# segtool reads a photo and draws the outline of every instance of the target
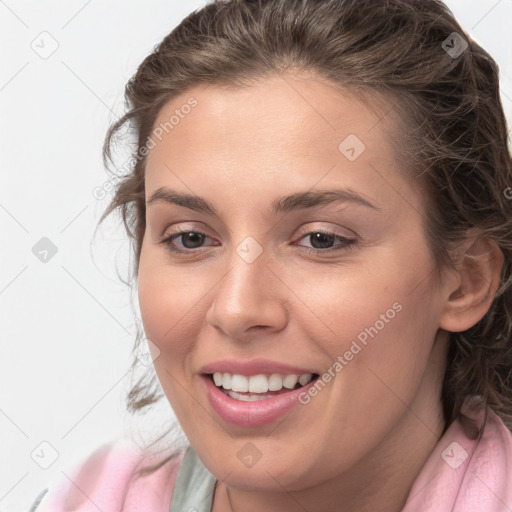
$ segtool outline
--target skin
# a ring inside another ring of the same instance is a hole
[[[285,75],[262,78],[252,87],[198,86],[167,103],[154,125],[164,122],[192,96],[199,104],[149,152],[146,169],[146,199],[161,186],[207,199],[218,211],[218,217],[159,200],[148,206],[138,277],[139,306],[146,335],[160,350],[154,364],[161,386],[193,448],[209,471],[218,479],[212,511],[328,512],[401,511],[411,486],[444,430],[440,393],[449,331],[463,330],[476,323],[490,306],[501,262],[494,246],[476,243],[470,247],[479,260],[446,273],[441,286],[435,286],[432,261],[422,227],[425,205],[421,187],[406,176],[393,150],[391,120],[348,91],[319,79]],[[222,421],[209,404],[198,372],[204,364],[231,357],[246,359],[261,357],[323,372],[348,350],[358,334],[374,324],[397,302],[403,309],[306,405],[298,405],[285,418],[261,427],[237,427]],[[351,189],[378,207],[379,211],[352,202],[336,203],[274,215],[270,203],[284,195],[312,189]],[[331,243],[332,253],[313,255],[306,248],[317,247],[311,237],[318,229],[358,241],[353,248],[347,250],[337,238]],[[173,246],[189,252],[174,254],[160,242],[170,234],[198,230],[207,234],[203,243],[188,249],[183,238],[174,239]],[[363,141],[367,149],[352,163],[337,148],[350,133]],[[243,260],[235,249],[250,235],[264,250],[251,264]],[[236,455],[250,441],[261,453],[261,459],[248,469]]]

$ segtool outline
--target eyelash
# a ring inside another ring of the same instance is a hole
[[[328,236],[334,236],[335,241],[336,240],[344,242],[334,248],[321,249],[317,249],[309,247],[300,246],[308,252],[316,255],[327,254],[342,250],[348,251],[349,250],[353,250],[357,244],[357,240],[344,237],[328,231],[316,230],[304,234],[299,238],[301,239],[307,236],[319,233]],[[187,234],[192,233],[199,234],[207,238],[211,238],[205,233],[198,230],[187,230],[178,232],[166,237],[158,243],[164,245],[169,252],[181,254],[191,253],[203,247],[192,249],[178,249],[171,244],[175,239]]]

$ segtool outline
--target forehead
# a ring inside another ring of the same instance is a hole
[[[390,131],[391,119],[383,119],[381,113],[355,93],[318,78],[302,78],[292,75],[279,75],[260,79],[250,86],[237,87],[212,84],[191,89],[170,101],[161,109],[154,125],[156,131],[160,127],[161,137],[168,140],[171,145],[179,145],[193,138],[199,143],[214,145],[217,151],[230,147],[232,152],[242,146],[247,149],[257,148],[260,156],[273,152],[278,148],[301,154],[327,151],[337,156],[339,143],[351,133],[364,140],[366,147],[392,156],[389,141],[384,134]],[[198,103],[192,108],[187,107],[192,97]],[[198,143],[193,149],[200,149]]]
[[[233,190],[262,190],[263,181],[272,183],[275,191],[295,185],[310,189],[322,178],[322,188],[337,185],[344,185],[372,196],[377,204],[396,200],[403,201],[396,193],[396,188],[403,188],[404,181],[399,170],[399,163],[391,142],[395,131],[389,106],[383,99],[369,103],[354,92],[318,78],[281,75],[258,80],[253,85],[240,87],[222,86],[216,84],[192,88],[168,102],[160,111],[155,123],[152,138],[155,143],[148,155],[146,163],[146,187],[149,191],[176,179],[176,175],[186,176],[195,189],[208,183],[208,187],[214,187],[218,181],[229,183]],[[386,187],[383,182],[395,183]]]

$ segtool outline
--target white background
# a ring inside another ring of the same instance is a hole
[[[107,126],[123,112],[123,86],[146,55],[189,12],[204,5],[204,1],[155,0],[144,2],[113,0],[33,1],[0,0],[0,225],[2,239],[0,245],[0,511],[27,511],[35,496],[58,475],[101,444],[139,427],[124,412],[124,396],[129,384],[129,368],[135,328],[129,289],[116,276],[116,262],[122,277],[127,277],[129,245],[114,216],[106,222],[93,241],[93,232],[110,195],[101,201],[94,198],[92,190],[108,181],[101,159],[101,148]],[[452,0],[447,2],[465,29],[496,58],[502,70],[502,96],[508,119],[512,120],[512,33],[508,27],[512,18],[512,0]],[[43,60],[30,45],[45,30],[58,42],[57,51]],[[32,248],[42,237],[48,237],[59,251],[45,264],[32,253]],[[59,456],[48,469],[43,469],[30,457],[34,449],[41,459],[51,457],[52,449],[39,443],[48,441]],[[163,406],[161,420],[163,431],[173,416],[166,402]]]

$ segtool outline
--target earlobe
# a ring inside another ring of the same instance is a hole
[[[500,276],[503,263],[503,255],[497,244],[492,239],[476,237],[470,244],[465,244],[467,248],[461,257],[458,267],[456,285],[447,290],[446,304],[440,319],[440,328],[452,332],[460,332],[468,329],[475,325],[486,314],[490,307],[500,283]]]

